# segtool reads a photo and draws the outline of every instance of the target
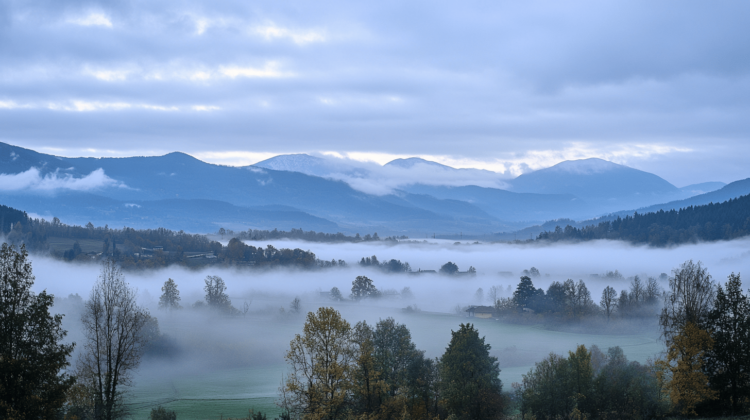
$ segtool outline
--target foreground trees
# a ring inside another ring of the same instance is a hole
[[[489,419],[498,418],[502,413],[500,370],[497,358],[489,355],[490,345],[485,343],[484,337],[480,338],[477,330],[470,324],[461,324],[459,330],[452,333],[452,339],[445,353],[440,360],[441,387],[443,400],[448,412],[460,419]]]
[[[706,324],[706,329],[712,332],[713,346],[707,350],[705,357],[705,369],[711,376],[711,384],[718,392],[718,403],[723,407],[730,409],[728,414],[734,415],[739,413],[743,399],[747,400],[750,395],[750,299],[742,291],[742,285],[739,274],[732,273],[729,277],[725,289],[719,285],[713,308],[708,314]]]
[[[114,261],[108,260],[103,263],[98,280],[92,290],[81,319],[86,339],[83,352],[78,361],[78,379],[89,391],[93,398],[93,417],[97,419],[111,420],[123,416],[122,388],[130,384],[131,374],[139,364],[143,349],[148,339],[141,331],[151,319],[147,310],[136,304],[136,291],[126,283],[121,270]]]
[[[553,354],[537,364],[523,379],[517,390],[523,415],[533,415],[540,419],[573,418],[653,418],[665,414],[668,408],[662,399],[657,379],[652,366],[644,366],[636,362],[628,362],[619,347],[610,348],[606,355],[593,345],[590,350],[581,345],[573,352],[569,352],[568,357]]]
[[[59,344],[67,332],[61,328],[62,315],[50,316],[49,309],[53,304],[53,296],[43,292],[36,294],[31,291],[34,280],[31,265],[27,260],[27,252],[23,246],[19,251],[4,243],[0,251],[0,419],[31,419],[54,418],[65,402],[66,394],[73,383],[72,378],[60,372],[69,364],[68,360],[74,345]]]
[[[501,387],[497,360],[489,355],[489,347],[471,325],[461,325],[440,361],[424,358],[424,352],[416,349],[408,329],[391,318],[379,321],[374,328],[364,322],[357,323],[353,328],[333,308],[321,308],[315,313],[309,313],[302,334],[295,337],[286,356],[291,370],[282,388],[281,404],[293,418],[316,419],[421,419],[446,418],[450,415],[460,419],[495,419],[502,413]]]

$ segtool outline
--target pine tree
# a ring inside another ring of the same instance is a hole
[[[485,343],[485,339],[479,337],[478,332],[472,324],[461,324],[458,331],[452,332],[452,337],[449,345],[440,360],[441,385],[443,400],[448,411],[461,419],[478,419],[493,418],[502,412],[501,396],[502,384],[499,378],[500,369],[497,358],[489,355],[490,345]]]
[[[747,397],[750,392],[750,329],[750,300],[742,291],[742,285],[739,274],[732,273],[729,277],[726,286],[726,292],[720,285],[717,291],[714,307],[708,316],[707,329],[711,331],[714,344],[713,348],[706,354],[706,370],[710,376],[710,380],[714,388],[718,390],[722,407],[731,407],[731,415],[737,413],[740,400]]]
[[[69,376],[60,372],[69,364],[68,360],[74,345],[59,344],[67,332],[61,328],[62,315],[50,316],[49,309],[53,304],[54,297],[43,291],[37,294],[32,292],[31,288],[35,280],[25,247],[18,250],[4,243],[0,251],[0,418],[13,419],[55,418],[58,411],[64,404],[67,392],[74,382]]]

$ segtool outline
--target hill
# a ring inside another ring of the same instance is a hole
[[[634,243],[646,243],[656,246],[663,246],[690,242],[724,240],[728,240],[750,235],[750,194],[715,204],[711,203],[705,205],[685,207],[678,210],[662,210],[646,213],[637,213],[622,218],[618,218],[579,228],[568,226],[564,228],[557,226],[554,231],[547,231],[539,234],[538,239],[550,241],[610,239],[623,240]]]

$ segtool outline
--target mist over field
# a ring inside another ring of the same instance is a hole
[[[182,404],[195,398],[213,401],[203,409],[210,411],[229,401],[246,401],[272,411],[279,383],[286,370],[284,356],[294,335],[301,332],[306,312],[333,305],[352,325],[364,319],[373,326],[381,318],[392,317],[409,328],[416,345],[430,357],[439,357],[461,322],[473,322],[486,338],[502,367],[501,378],[507,388],[550,352],[565,354],[579,344],[597,345],[605,351],[610,346],[621,346],[629,358],[643,363],[664,349],[654,321],[626,334],[587,334],[583,331],[552,331],[540,325],[513,325],[489,319],[469,319],[455,308],[478,304],[491,305],[487,292],[491,286],[501,287],[503,297],[511,297],[523,270],[537,266],[542,276],[533,279],[535,287],[546,289],[552,281],[584,279],[596,304],[607,284],[619,291],[629,287],[629,278],[635,275],[657,277],[689,259],[702,261],[716,280],[722,283],[730,272],[744,272],[750,263],[749,239],[659,249],[629,246],[621,242],[601,241],[576,244],[538,245],[478,244],[437,241],[393,245],[379,244],[325,244],[294,241],[270,241],[274,247],[311,249],[320,259],[344,259],[349,267],[309,271],[286,269],[245,269],[210,267],[197,271],[174,267],[156,270],[125,272],[126,280],[139,291],[139,301],[158,319],[161,332],[169,336],[170,357],[145,355],[132,390],[134,409],[160,403]],[[77,293],[85,300],[99,273],[99,265],[67,263],[37,255],[32,256],[36,291],[46,289],[57,297],[56,310],[66,313],[64,324],[70,341],[82,342],[78,312],[68,295]],[[219,316],[207,310],[194,309],[190,305],[204,299],[203,280],[208,274],[223,277],[233,305],[240,309],[247,301],[249,313],[233,317]],[[389,274],[357,265],[360,258],[374,255],[382,262],[393,258],[409,262],[413,270],[438,270],[447,260],[456,263],[461,271],[476,267],[478,275],[453,277],[434,274]],[[319,293],[337,286],[347,298],[355,276],[367,275],[379,290],[400,292],[408,286],[414,296],[374,300],[333,302]],[[176,280],[184,309],[170,313],[157,309],[162,284],[169,278]],[[289,304],[296,296],[302,300],[301,314],[290,313]],[[618,270],[625,278],[620,280],[590,276]],[[476,297],[478,287],[486,292],[483,302]],[[402,309],[410,305],[420,311],[407,313]]]

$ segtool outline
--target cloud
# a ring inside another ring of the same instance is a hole
[[[322,42],[326,41],[326,36],[322,31],[314,30],[294,30],[287,28],[278,26],[274,24],[267,24],[269,25],[258,26],[251,29],[251,32],[262,37],[267,40],[280,39],[291,39],[295,44],[303,45],[316,42]]]
[[[103,26],[109,28],[113,27],[112,23],[109,17],[102,13],[90,13],[87,15],[69,19],[68,22],[69,23],[82,26]]]
[[[750,13],[750,3],[729,2],[716,5],[670,0],[656,5],[642,0],[605,2],[577,0],[561,5],[534,2],[444,3],[431,5],[427,14],[421,6],[390,1],[359,3],[336,0],[303,4],[276,2],[252,4],[239,0],[205,3],[166,0],[86,3],[32,0],[3,3],[2,28],[7,47],[0,50],[0,112],[1,140],[33,148],[53,146],[68,149],[85,149],[107,137],[120,154],[126,148],[143,155],[157,143],[160,148],[198,154],[212,152],[297,153],[307,151],[442,157],[497,172],[516,174],[576,156],[599,157],[653,171],[676,184],[747,178],[750,97],[750,29],[743,18]],[[655,145],[690,151],[636,153]],[[126,124],[115,112],[132,112]],[[73,21],[100,26],[79,27],[69,23]]]
[[[61,174],[57,171],[42,176],[40,172],[37,168],[31,168],[24,172],[16,174],[0,174],[0,191],[44,191],[49,192],[59,190],[86,191],[112,187],[119,188],[127,188],[126,185],[107,176],[101,168],[93,171],[89,174],[79,178],[76,178],[69,174]]]

